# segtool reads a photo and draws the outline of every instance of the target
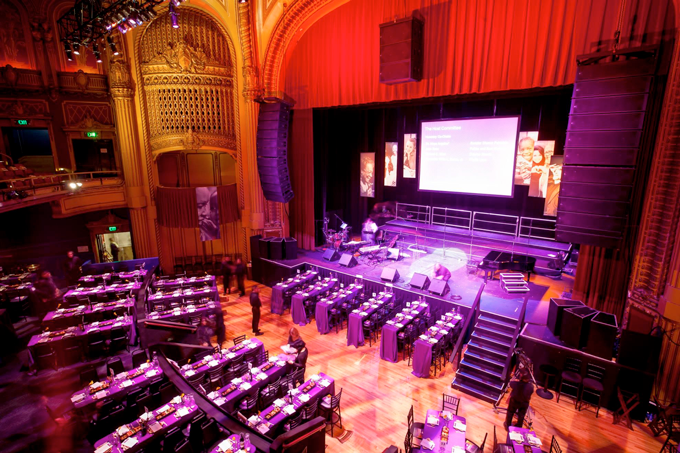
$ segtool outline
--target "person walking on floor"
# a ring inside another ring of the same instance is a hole
[[[254,286],[250,295],[250,302],[252,309],[252,332],[257,336],[264,334],[259,330],[260,310],[262,304],[259,295],[259,286]]]
[[[519,380],[512,380],[509,385],[512,389],[510,396],[508,409],[504,426],[506,430],[511,426],[514,414],[517,413],[518,421],[516,427],[522,427],[525,415],[529,407],[529,402],[534,391],[534,387],[530,380],[530,376],[527,370],[522,370]]]
[[[231,277],[233,273],[233,264],[231,259],[229,256],[225,256],[222,261],[221,266],[221,272],[223,279],[224,295],[230,294],[231,289]]]
[[[245,265],[241,259],[242,258],[237,258],[235,263],[234,272],[236,276],[237,280],[238,287],[239,293],[239,297],[245,296],[245,279],[246,269]]]

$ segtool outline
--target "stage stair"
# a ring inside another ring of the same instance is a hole
[[[514,349],[513,338],[516,326],[519,320],[493,313],[482,311],[478,318],[452,385],[453,388],[494,404],[498,401],[504,390],[505,383],[503,382],[502,375],[507,357],[512,354]]]

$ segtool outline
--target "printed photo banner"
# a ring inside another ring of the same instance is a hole
[[[213,186],[211,187],[196,187],[196,193],[197,211],[199,228],[201,241],[207,241],[220,239],[218,199],[217,192],[217,187]]]

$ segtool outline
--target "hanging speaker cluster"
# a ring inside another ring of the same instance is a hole
[[[294,196],[291,185],[287,161],[287,153],[290,113],[290,108],[286,103],[279,102],[275,103],[265,103],[261,105],[259,113],[257,137],[257,162],[261,185],[264,196],[267,200],[284,203],[290,201]]]

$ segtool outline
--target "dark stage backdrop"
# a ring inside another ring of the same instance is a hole
[[[317,245],[319,241],[320,220],[327,213],[336,213],[352,226],[354,232],[359,232],[361,224],[376,202],[390,201],[538,218],[552,218],[543,215],[545,198],[528,197],[528,186],[515,186],[514,198],[507,198],[423,192],[418,192],[418,179],[403,178],[404,134],[420,133],[420,121],[425,120],[456,118],[521,115],[520,131],[539,131],[539,140],[555,140],[555,155],[563,154],[572,90],[572,85],[545,90],[497,95],[484,95],[428,100],[421,103],[409,103],[372,106],[319,109],[314,109],[314,185],[315,217],[317,221]],[[375,198],[367,198],[359,196],[360,158],[361,152],[375,152]],[[384,187],[385,142],[398,142],[397,187]],[[420,137],[418,137],[418,152],[420,152]],[[331,228],[336,226],[332,218]]]

